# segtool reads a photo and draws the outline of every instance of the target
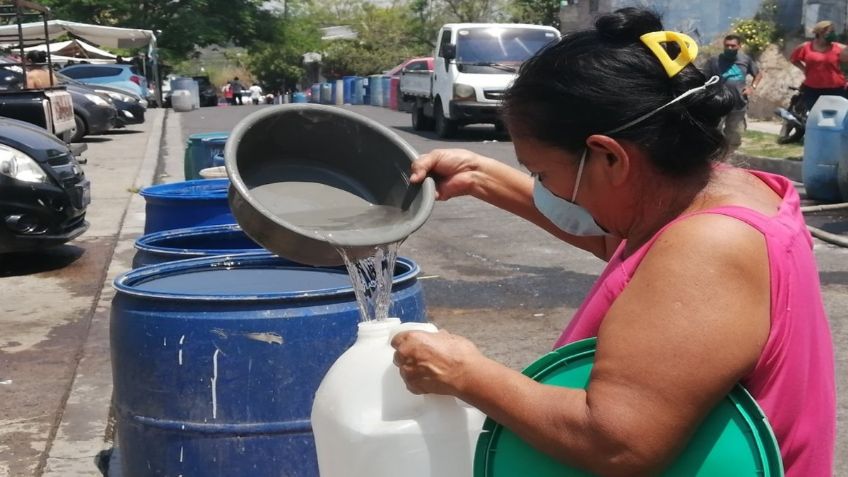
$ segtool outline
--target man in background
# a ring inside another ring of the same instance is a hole
[[[233,104],[243,105],[242,91],[245,89],[244,85],[241,83],[238,77],[234,77],[234,79],[229,82],[231,91],[233,95]]]
[[[724,80],[726,85],[736,94],[736,104],[733,110],[723,119],[723,131],[730,145],[734,150],[741,145],[742,136],[747,128],[746,117],[748,98],[752,96],[762,80],[763,75],[755,61],[741,50],[742,42],[741,37],[735,34],[730,34],[725,37],[723,42],[724,50],[719,56],[710,59],[706,64],[704,72],[708,77],[719,76]],[[754,77],[751,86],[747,85],[747,76]]]

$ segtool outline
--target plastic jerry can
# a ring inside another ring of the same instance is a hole
[[[359,323],[357,340],[332,366],[317,389],[311,416],[321,477],[468,477],[472,475],[473,455],[485,416],[478,410],[453,397],[433,395],[415,395],[408,391],[393,360],[394,350],[389,343],[396,332],[412,330],[436,331],[435,325],[423,323],[401,323],[396,317],[391,319]]]

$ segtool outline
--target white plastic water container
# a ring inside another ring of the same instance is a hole
[[[408,391],[393,360],[394,351],[389,342],[398,331],[417,330],[436,332],[436,327],[430,324],[412,323],[401,324],[397,318],[360,323],[357,340],[331,367],[317,390],[312,410],[311,419],[321,477],[471,477],[474,453],[485,416],[478,410],[452,397],[432,395],[417,396]]]
[[[190,91],[181,89],[172,91],[171,100],[173,110],[177,112],[188,112],[194,110],[194,102]]]

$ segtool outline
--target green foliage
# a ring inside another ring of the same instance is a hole
[[[165,59],[175,61],[186,57],[195,47],[218,43],[223,44],[231,41],[238,45],[251,45],[259,41],[272,39],[277,21],[272,13],[262,9],[263,0],[188,0],[176,1],[154,0],[41,0],[44,5],[51,7],[55,18],[109,26],[149,29],[162,31],[157,33],[158,45]]]
[[[266,42],[259,45],[248,56],[247,65],[254,76],[268,88],[280,90],[293,89],[303,78],[305,74],[302,59],[302,55],[307,52],[316,51],[320,48],[320,33],[315,23],[308,18],[295,17],[283,21],[279,24],[276,39],[272,42]]]
[[[518,22],[552,26],[556,28],[560,28],[560,21],[559,17],[560,5],[560,0],[513,0],[510,4],[510,9],[513,21]]]
[[[753,56],[757,56],[770,44],[778,40],[778,32],[774,22],[754,19],[737,19],[732,23],[733,31],[741,37],[749,53]]]
[[[431,46],[419,38],[409,34],[416,21],[414,13],[411,9],[403,7],[376,7],[370,4],[363,4],[347,23],[358,35],[357,40],[339,40],[327,42],[322,49],[324,74],[328,77],[340,77],[346,75],[364,75],[377,73],[392,68],[407,58],[429,54]]]
[[[732,23],[733,32],[741,36],[748,52],[753,56],[758,56],[770,43],[778,43],[782,41],[782,36],[777,23],[777,19],[779,7],[777,0],[764,0],[753,19],[735,19]]]

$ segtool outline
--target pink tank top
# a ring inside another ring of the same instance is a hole
[[[750,171],[783,198],[776,216],[769,217],[745,207],[727,206],[699,212],[729,216],[744,222],[762,233],[766,239],[771,279],[771,329],[761,356],[753,371],[741,381],[762,408],[774,430],[780,448],[787,477],[831,476],[832,472],[836,426],[836,404],[833,349],[829,326],[821,298],[819,278],[812,249],[812,240],[800,211],[800,198],[792,185],[785,177],[756,171]],[[652,245],[668,226],[688,216],[684,215],[669,223],[648,242],[628,257],[623,259],[624,242],[619,247],[578,311],[556,343],[556,347],[585,338],[597,336],[601,323],[612,304],[626,286]]]

